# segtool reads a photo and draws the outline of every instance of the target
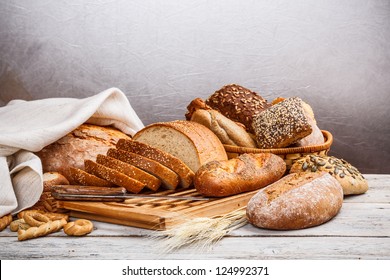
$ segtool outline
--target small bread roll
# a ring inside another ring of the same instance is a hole
[[[336,216],[342,207],[343,197],[342,187],[338,181],[326,172],[319,173],[296,173],[288,175],[261,190],[249,200],[247,207],[247,216],[250,223],[257,227],[269,229],[284,230],[301,229],[316,226],[324,223]]]

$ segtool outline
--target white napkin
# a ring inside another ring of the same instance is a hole
[[[132,136],[144,126],[132,107],[123,92],[116,88],[111,88],[93,96],[84,99],[68,98],[52,98],[30,101],[14,100],[5,106],[0,108],[0,217],[10,213],[14,214],[24,209],[32,206],[38,201],[43,190],[42,167],[40,159],[31,152],[38,152],[44,147],[54,142],[84,123],[89,123],[99,125],[111,125]]]

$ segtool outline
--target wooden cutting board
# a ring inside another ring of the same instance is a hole
[[[200,200],[196,201],[190,200],[181,200],[142,198],[134,198],[128,199],[123,202],[92,202],[70,201],[57,201],[57,207],[60,208],[70,210],[70,215],[79,218],[83,218],[112,223],[149,229],[160,230],[165,230],[195,217],[212,217],[225,214],[237,209],[245,206],[249,200],[257,191],[253,191],[224,198],[217,198],[209,200]],[[194,189],[172,191],[168,190],[155,193],[152,195],[177,196],[190,196],[197,197],[202,196]]]

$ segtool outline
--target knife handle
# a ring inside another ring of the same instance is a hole
[[[78,198],[77,195],[89,195],[110,196],[118,196],[126,194],[126,189],[121,187],[103,187],[93,186],[71,185],[55,185],[51,187],[51,193],[54,198],[60,200],[86,200],[82,197]],[[89,198],[88,201],[122,201],[125,199],[119,198],[112,198],[108,197],[106,198],[98,198],[94,199]]]

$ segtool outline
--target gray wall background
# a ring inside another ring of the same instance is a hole
[[[216,0],[212,1],[178,0],[153,1],[147,0],[121,1],[36,1],[21,0],[17,1],[0,1],[0,107],[15,98],[30,100],[51,97],[88,97],[110,87],[117,87],[126,93],[132,105],[145,125],[158,121],[166,121],[184,118],[187,104],[195,97],[205,98],[227,83],[237,83],[256,91],[269,100],[279,96],[299,96],[313,107],[320,128],[329,130],[335,138],[330,154],[347,160],[365,173],[390,173],[390,124],[389,117],[390,95],[390,1],[341,1],[287,1],[254,1]]]

